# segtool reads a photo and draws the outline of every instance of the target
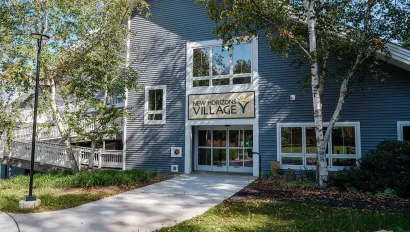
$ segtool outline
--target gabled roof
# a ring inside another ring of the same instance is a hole
[[[388,60],[387,58],[387,63],[389,63],[405,70],[410,71],[410,50],[407,49],[403,47],[392,43],[388,43],[386,46],[388,51],[390,52],[391,56]],[[385,56],[383,53],[379,52],[377,55],[378,59],[385,60]]]

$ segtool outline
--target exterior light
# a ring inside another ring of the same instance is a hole
[[[34,109],[33,120],[32,143],[31,156],[30,181],[29,186],[29,194],[25,196],[25,201],[28,202],[37,202],[36,196],[32,194],[33,186],[34,165],[35,153],[36,132],[37,120],[38,105],[39,85],[40,62],[41,49],[42,47],[42,41],[46,41],[50,39],[50,36],[40,33],[33,33],[32,32],[31,37],[37,40],[38,44],[37,55],[36,80],[35,85]],[[35,207],[35,204],[31,205]]]

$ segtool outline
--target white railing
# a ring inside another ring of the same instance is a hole
[[[42,164],[57,166],[67,168],[72,167],[64,145],[44,142],[36,142],[35,162]],[[31,142],[25,141],[13,141],[9,149],[4,141],[0,139],[0,158],[10,158],[31,161]],[[122,151],[114,150],[104,150],[97,149],[94,154],[94,165],[100,168],[122,168]],[[79,164],[88,165],[89,157],[91,153],[91,148],[83,147],[73,147],[73,151]]]
[[[57,127],[52,127],[50,128],[38,128],[37,131],[37,140],[56,139],[61,138],[60,132],[59,131]],[[15,136],[17,140],[31,140],[32,136],[32,128],[30,127],[23,127],[25,128],[20,128],[16,130],[16,136]],[[123,120],[122,118],[118,118],[115,122],[119,129],[119,131],[122,131],[123,127]],[[92,131],[95,129],[95,125],[96,124],[92,123],[84,126],[85,127],[85,131],[88,132]],[[77,135],[76,133],[72,133],[70,137],[76,137]],[[65,125],[63,129],[67,129]]]

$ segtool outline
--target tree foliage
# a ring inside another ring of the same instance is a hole
[[[70,136],[74,131],[82,138],[97,139],[117,133],[118,128],[112,126],[115,119],[123,115],[123,110],[109,103],[109,98],[124,98],[124,87],[135,88],[137,84],[138,72],[125,66],[126,62],[126,41],[132,34],[126,22],[133,12],[149,14],[148,5],[144,0],[120,0],[116,1],[104,0],[63,0],[51,1],[11,0],[0,2],[0,46],[2,52],[0,56],[0,90],[2,94],[2,113],[0,125],[9,129],[2,128],[1,132],[6,131],[8,136],[13,136],[10,129],[23,122],[7,123],[6,119],[11,117],[11,113],[18,115],[18,111],[10,110],[11,103],[18,97],[25,96],[30,100],[33,94],[37,41],[30,37],[31,32],[38,32],[49,35],[51,39],[43,44],[41,58],[39,111],[40,115],[52,116],[48,124],[42,126],[57,127],[69,150],[71,150],[71,140]],[[85,127],[91,123],[96,123],[98,129],[90,132]],[[73,155],[71,160],[75,167]]]

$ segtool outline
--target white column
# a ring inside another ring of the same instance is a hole
[[[253,128],[253,152],[255,152],[259,153],[259,130],[258,123],[254,123]],[[253,176],[259,176],[259,174],[261,170],[259,170],[259,163],[260,155],[258,154],[253,154]]]
[[[185,129],[185,170],[184,170],[186,174],[190,174],[192,171],[192,150],[192,131],[191,126],[187,123],[186,122]]]

